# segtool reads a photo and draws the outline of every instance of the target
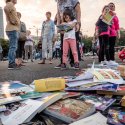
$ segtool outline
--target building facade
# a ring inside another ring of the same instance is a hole
[[[4,25],[3,14],[3,10],[1,6],[0,9],[0,38],[4,38]]]

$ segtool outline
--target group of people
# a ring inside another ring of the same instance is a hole
[[[53,55],[53,44],[57,45],[56,51],[54,50],[57,58],[57,53],[59,53],[60,57],[60,61],[59,65],[54,68],[57,68],[66,69],[68,60],[72,69],[79,69],[79,63],[81,60],[81,52],[83,56],[83,47],[80,47],[81,43],[80,42],[80,38],[81,16],[81,11],[80,4],[79,0],[56,0],[57,4],[57,12],[54,22],[51,18],[52,13],[48,11],[47,13],[46,11],[46,19],[42,24],[40,41],[39,45],[39,49],[42,61],[38,63],[41,64],[46,64],[46,59],[49,58],[49,63],[52,64]],[[9,51],[8,56],[9,62],[8,69],[14,69],[19,67],[19,65],[23,65],[22,62],[23,62],[22,58],[24,49],[25,49],[25,59],[28,60],[28,53],[30,53],[30,58],[33,63],[33,48],[34,44],[33,40],[31,36],[31,32],[26,30],[26,27],[24,23],[20,21],[21,15],[21,14],[16,12],[15,4],[17,3],[17,0],[6,0],[6,5],[4,9],[6,16],[7,21],[6,32],[9,39]],[[114,3],[108,3],[110,4],[103,7],[102,13],[98,20],[96,24],[95,33],[95,37],[99,39],[99,50],[98,54],[100,63],[103,64],[118,65],[115,61],[115,53],[114,49],[116,41],[116,37],[120,38],[119,25],[119,21],[117,16],[115,12],[115,7]],[[113,12],[115,16],[113,18],[110,24],[106,24],[103,20],[104,15],[109,11],[109,10]],[[57,29],[57,33],[55,29],[55,25],[59,26],[60,25],[67,25],[71,27],[71,29],[67,31],[63,31],[58,28]],[[58,34],[60,34],[60,43],[52,43],[54,42],[56,38],[56,34]],[[15,60],[17,56],[18,60],[18,64]],[[106,60],[105,58],[106,55]]]
[[[96,24],[95,32],[95,36],[98,40],[99,38],[99,54],[98,52],[99,61],[101,64],[102,65],[108,65],[117,66],[118,64],[115,60],[115,47],[116,39],[119,38],[120,38],[120,31],[119,24],[119,20],[116,13],[115,12],[115,4],[113,3],[109,3],[107,6],[106,4],[102,10],[102,14],[100,15]],[[114,16],[111,21],[110,24],[108,24],[103,21],[104,17],[110,10],[112,12]]]

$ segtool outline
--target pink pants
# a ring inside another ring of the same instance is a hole
[[[74,59],[75,64],[76,63],[80,62],[78,60],[78,56],[76,44],[76,40],[74,39],[67,39],[63,41],[63,63],[65,63],[66,65],[67,61],[67,57],[70,47],[72,52]]]

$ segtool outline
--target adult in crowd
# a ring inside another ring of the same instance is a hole
[[[40,60],[42,60],[42,41],[40,39],[37,46],[37,52],[38,52],[40,56]]]
[[[3,51],[1,43],[0,44],[0,61],[2,61],[3,57],[2,51],[3,53]]]
[[[49,56],[49,63],[52,64],[52,48],[53,40],[55,36],[55,25],[53,20],[51,20],[51,12],[46,12],[46,17],[47,19],[43,22],[42,27],[41,37],[42,41],[42,60],[43,58],[42,62],[38,63],[41,64],[45,64],[45,60],[47,59],[47,54],[49,50],[48,58]]]
[[[30,59],[32,63],[33,61],[33,40],[31,35],[31,31],[27,30],[26,34],[27,36],[26,37],[26,41],[24,46],[25,50],[25,59],[27,63],[28,61],[28,56],[29,58],[28,54],[30,54]]]
[[[57,41],[55,43],[55,56],[56,60],[59,56],[59,59],[61,55],[60,54],[60,46],[61,42],[59,38],[57,38]]]
[[[64,22],[63,17],[63,13],[67,10],[65,9],[70,9],[72,11],[73,15],[77,21],[76,28],[76,37],[77,45],[76,43],[77,47],[77,49],[79,56],[78,54],[79,59],[81,58],[80,54],[79,45],[79,35],[81,23],[81,15],[80,2],[77,0],[57,0],[57,25],[58,25]],[[54,68],[61,68],[61,64],[63,63],[62,60],[63,54],[62,56],[63,52],[63,39],[64,35],[65,34],[61,33],[61,56],[62,54],[61,59],[61,61],[59,65]],[[72,53],[70,53],[70,59],[71,59],[70,63],[71,67],[74,67],[74,59]]]
[[[6,29],[6,33],[9,39],[9,47],[8,58],[9,62],[8,69],[17,69],[18,67],[15,62],[16,55],[17,45],[19,35],[18,31],[19,33],[20,22],[18,17],[17,14],[15,6],[16,3],[17,5],[17,0],[6,0],[6,4],[4,8],[4,10],[6,17],[7,22]]]
[[[20,29],[19,34],[18,47],[16,56],[17,58],[17,65],[22,66],[26,66],[22,63],[23,61],[23,59],[22,59],[24,51],[24,46],[26,39],[26,26],[24,22],[20,21]],[[18,18],[21,19],[21,13],[19,12],[17,12]]]
[[[113,3],[109,3],[109,5],[108,5],[111,11],[112,10],[115,14],[114,18],[113,18],[111,23],[112,25],[110,27],[110,31],[109,44],[109,48],[110,60],[109,64],[110,62],[110,65],[116,65],[117,67],[118,63],[115,62],[115,45],[117,36],[119,39],[120,37],[120,31],[119,24],[119,20],[116,13],[115,12],[115,4]]]

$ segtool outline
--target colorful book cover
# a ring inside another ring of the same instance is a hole
[[[71,26],[64,24],[60,24],[62,25],[58,25],[57,28],[61,31],[65,31],[65,32],[69,31],[73,29]]]
[[[125,125],[125,112],[113,110],[109,110],[108,114],[108,118],[107,123],[113,125]]]
[[[110,10],[104,15],[103,16],[103,20],[102,21],[109,25],[111,25],[111,22],[115,15],[116,14],[112,11]]]
[[[51,115],[60,119],[68,123],[71,123],[72,122],[88,116],[95,112],[95,108],[93,104],[85,102],[79,100],[71,99],[64,99],[66,100],[61,100],[50,106],[45,110],[45,113]]]
[[[86,94],[83,95],[79,98],[77,99],[79,99],[86,102],[94,104],[97,110],[104,111],[116,101],[116,99],[114,99],[102,96],[96,95],[89,95],[91,94],[86,95],[88,94],[84,95]]]

